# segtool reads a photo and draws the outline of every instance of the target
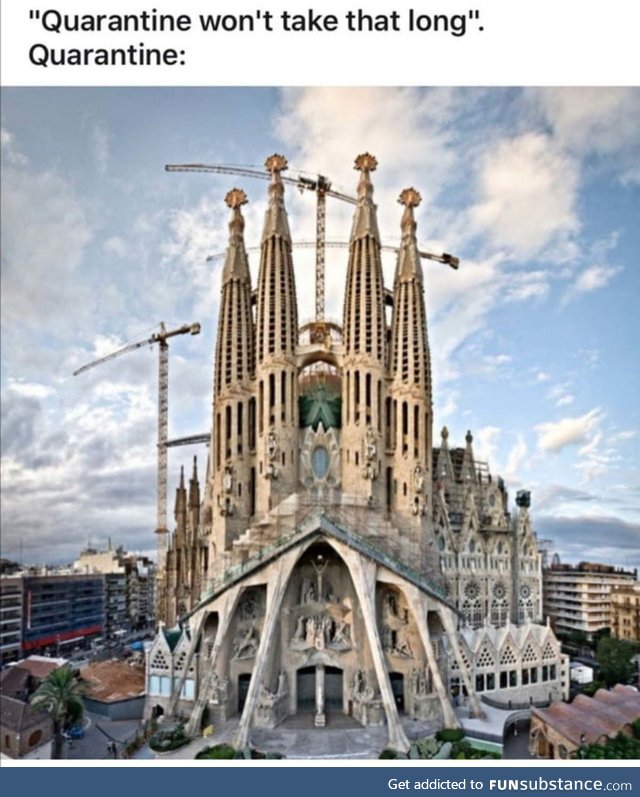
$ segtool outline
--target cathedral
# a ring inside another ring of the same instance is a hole
[[[460,713],[482,718],[485,705],[514,708],[562,699],[568,688],[567,662],[551,629],[541,621],[541,560],[529,514],[530,494],[521,490],[511,508],[504,482],[474,457],[472,433],[467,432],[464,446],[452,446],[446,428],[433,440],[432,387],[423,276],[413,212],[422,199],[414,187],[401,191],[401,239],[392,289],[384,287],[373,181],[377,160],[366,152],[354,161],[359,177],[349,247],[342,324],[321,320],[299,325],[291,239],[282,174],[288,164],[282,155],[269,156],[265,165],[270,177],[257,284],[252,285],[244,239],[246,193],[235,188],[226,195],[230,216],[216,343],[210,449],[202,493],[195,461],[188,487],[182,474],[175,501],[175,530],[158,566],[159,630],[147,653],[147,712],[186,717],[187,731],[195,737],[205,725],[237,717],[236,747],[248,746],[253,728],[274,728],[292,715],[305,715],[310,728],[326,726],[340,713],[365,726],[385,726],[390,749],[407,751],[406,717],[431,722],[434,727],[460,727]]]

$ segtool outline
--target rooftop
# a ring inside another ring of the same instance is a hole
[[[633,686],[617,685],[610,691],[599,689],[592,698],[580,694],[571,704],[563,703],[555,703],[545,709],[532,709],[532,716],[540,719],[577,746],[585,743],[592,744],[597,743],[604,737],[613,738],[626,726],[640,717],[640,692]]]
[[[145,693],[145,671],[142,665],[116,660],[111,660],[100,662],[94,662],[81,670],[81,677],[87,682],[88,688],[86,696],[91,699],[111,703],[140,696]]]

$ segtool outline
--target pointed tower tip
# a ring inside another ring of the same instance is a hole
[[[265,169],[272,174],[277,174],[288,169],[288,161],[283,155],[276,153],[265,159]]]
[[[446,441],[448,438],[449,434],[448,427],[444,426],[441,431],[441,438]]]
[[[184,487],[184,466],[181,466],[180,471],[180,487]]]
[[[275,153],[265,160],[265,169],[272,175],[268,190],[269,200],[262,237],[262,243],[271,236],[276,235],[290,242],[291,238],[284,203],[284,186],[281,173],[288,168],[288,161],[283,155]]]
[[[421,194],[413,187],[410,187],[403,190],[398,198],[398,202],[403,206],[412,208],[419,206],[422,200]]]
[[[467,444],[469,445],[473,442],[473,438],[472,434],[470,430],[468,430],[465,439]]]
[[[353,168],[364,173],[369,173],[376,170],[378,163],[376,157],[367,152],[360,154],[355,160]]]
[[[233,210],[238,209],[249,202],[246,193],[242,189],[234,188],[228,192],[225,197],[225,202],[229,208]]]

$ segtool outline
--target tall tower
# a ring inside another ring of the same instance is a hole
[[[256,318],[257,426],[257,469],[256,512],[263,514],[278,504],[280,500],[295,492],[297,487],[298,433],[298,393],[296,355],[298,324],[295,281],[291,249],[291,238],[284,200],[284,187],[281,174],[287,167],[287,160],[281,155],[275,154],[266,159],[265,167],[271,174],[268,203],[262,235]]]
[[[373,505],[380,503],[384,488],[380,477],[383,466],[382,431],[386,360],[386,332],[383,279],[380,252],[380,240],[370,175],[377,167],[375,156],[365,153],[356,158],[355,167],[360,173],[357,195],[358,199],[351,231],[344,311],[344,363],[342,397],[343,430],[342,435],[342,482],[344,492],[358,498],[363,498]]]
[[[394,297],[391,338],[390,369],[391,382],[388,395],[386,412],[390,422],[388,450],[394,452],[387,466],[392,469],[393,493],[390,503],[392,509],[406,515],[422,517],[431,512],[432,470],[432,405],[430,359],[427,331],[422,270],[417,244],[414,208],[420,204],[421,196],[414,188],[407,188],[400,194],[399,201],[404,207],[401,223],[401,242],[394,282]]]
[[[253,513],[254,494],[251,451],[255,449],[254,429],[255,403],[251,390],[251,382],[254,365],[254,338],[251,302],[251,281],[244,241],[244,219],[240,209],[247,201],[246,193],[239,189],[233,189],[224,198],[231,211],[229,246],[226,252],[219,317],[214,383],[215,392],[213,410],[211,494],[215,502],[212,507],[212,548],[209,555],[211,561],[231,544],[247,526],[247,521]]]

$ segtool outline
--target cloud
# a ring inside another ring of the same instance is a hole
[[[474,432],[473,446],[474,448],[474,455],[478,458],[489,463],[494,462],[497,443],[502,431],[499,427],[493,426],[486,426],[480,428]]]
[[[93,128],[91,137],[98,171],[101,174],[105,174],[107,170],[110,157],[110,137],[108,129],[104,123],[96,123]]]
[[[580,444],[591,440],[591,436],[598,427],[605,415],[600,408],[596,408],[582,416],[565,418],[555,422],[546,422],[539,424],[534,427],[538,435],[538,446],[541,450],[551,452],[558,452],[567,446]]]
[[[594,291],[606,286],[614,276],[622,271],[622,267],[617,267],[598,265],[594,265],[581,272],[570,290],[575,293],[586,293]]]
[[[514,258],[523,259],[542,253],[546,248],[564,243],[580,229],[576,207],[579,176],[578,164],[559,149],[548,136],[532,132],[501,140],[483,156],[476,180],[477,203],[470,210],[470,221],[477,231],[483,233],[494,246],[506,248]]]
[[[504,470],[505,479],[511,482],[519,479],[520,470],[526,463],[528,456],[528,447],[522,434],[517,434],[517,441],[510,450],[508,456],[506,466]]]
[[[616,87],[552,88],[526,89],[525,99],[542,117],[551,129],[554,139],[565,149],[583,157],[588,155],[613,156],[621,182],[637,182],[640,178],[640,140],[637,133],[640,128],[640,93],[637,88]]]
[[[92,225],[82,204],[67,181],[55,171],[38,172],[31,169],[26,161],[9,160],[3,171],[2,254],[2,322],[5,329],[18,325],[23,336],[26,328],[40,327],[44,319],[57,322],[59,329],[72,327],[82,311],[90,311],[92,304],[85,282],[75,278],[93,234]]]
[[[104,241],[103,248],[106,253],[114,255],[120,258],[124,258],[128,253],[128,246],[126,241],[121,236],[113,236]]]
[[[570,391],[570,387],[569,383],[564,383],[555,385],[548,390],[547,397],[554,402],[556,407],[568,406],[574,402],[575,396]]]
[[[551,539],[554,544],[553,552],[558,553],[563,562],[576,564],[582,561],[588,561],[614,565],[628,569],[640,567],[640,524],[625,522],[615,517],[596,517],[586,513],[566,517],[551,517],[544,514],[536,514],[534,521],[538,537]]]

